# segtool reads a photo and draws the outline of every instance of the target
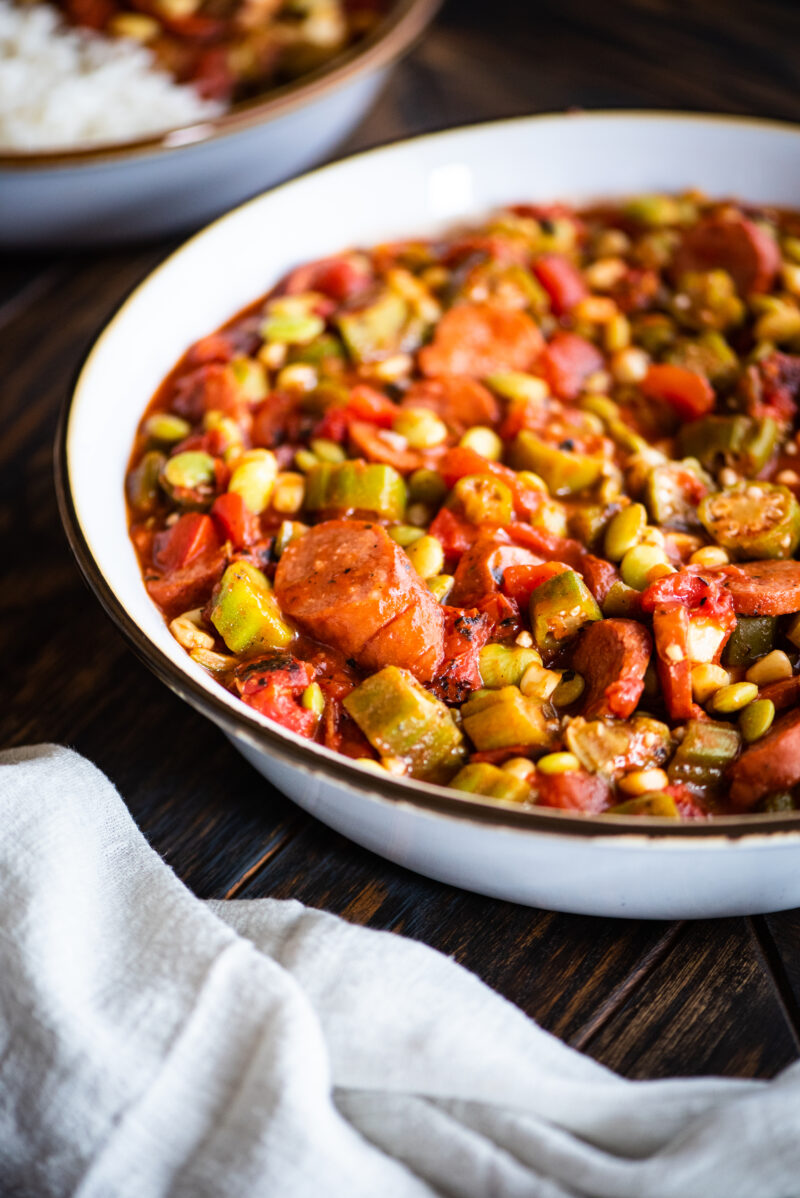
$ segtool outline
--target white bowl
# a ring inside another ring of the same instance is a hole
[[[433,16],[441,0],[397,0],[372,34],[319,70],[252,100],[240,103],[218,118],[136,141],[47,152],[0,151],[0,247],[75,247],[119,243],[194,229],[236,203],[298,173],[326,156],[355,126],[370,106],[393,61],[406,51]]]
[[[299,805],[362,845],[428,876],[491,895],[560,910],[604,915],[673,918],[742,914],[784,909],[800,904],[800,815],[721,817],[712,823],[574,816],[546,809],[525,810],[414,781],[381,777],[266,721],[212,681],[175,642],[146,592],[126,530],[123,478],[137,423],[156,386],[191,342],[214,329],[265,291],[291,266],[350,246],[434,231],[506,201],[582,200],[648,190],[702,187],[712,194],[792,206],[800,195],[800,130],[780,124],[712,117],[601,113],[517,119],[422,138],[368,153],[318,171],[245,204],[188,242],[140,285],[111,321],[84,364],[59,434],[58,465],[62,516],[79,563],[100,599],[140,655],[169,686],[220,726],[251,763]]]

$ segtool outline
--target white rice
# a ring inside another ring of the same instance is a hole
[[[17,7],[5,0],[0,0],[0,149],[41,150],[134,139],[211,118],[224,110],[220,103],[203,100],[191,86],[177,85],[167,73],[156,68],[151,53],[136,43],[66,27],[55,9],[41,3]]]

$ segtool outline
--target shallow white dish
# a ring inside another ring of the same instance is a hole
[[[159,267],[128,299],[91,350],[64,413],[57,451],[60,507],[71,544],[92,587],[139,654],[171,688],[219,725],[251,763],[299,805],[354,840],[402,865],[447,882],[523,903],[581,913],[652,918],[684,918],[764,912],[800,905],[800,815],[723,817],[708,825],[614,817],[579,817],[544,809],[525,810],[430,785],[377,775],[266,721],[212,681],[174,641],[145,590],[127,532],[122,480],[137,423],[158,383],[192,341],[212,330],[269,288],[290,266],[346,247],[432,231],[505,202],[560,199],[576,201],[648,190],[704,187],[709,193],[792,207],[800,194],[800,129],[778,124],[710,117],[601,113],[518,119],[430,136],[368,153],[316,172],[248,203],[202,232]]]
[[[0,152],[0,247],[75,247],[118,243],[191,230],[245,198],[294,175],[323,158],[348,135],[368,109],[394,60],[406,51],[433,16],[441,0],[397,0],[374,32],[315,73],[240,104],[216,119],[132,142],[48,152]]]

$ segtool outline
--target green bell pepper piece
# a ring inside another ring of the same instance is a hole
[[[511,463],[515,469],[532,471],[543,479],[552,496],[562,496],[574,494],[593,486],[601,477],[603,462],[600,458],[578,453],[568,447],[566,441],[560,447],[542,440],[529,430],[522,430],[511,445]]]
[[[368,463],[360,460],[352,460],[340,463],[321,463],[310,470],[306,478],[306,489],[304,505],[310,511],[332,510],[343,511],[359,510],[372,513],[393,521],[402,521],[405,511],[407,495],[405,482],[399,472],[389,465]]]
[[[470,793],[475,793],[506,801],[521,803],[529,799],[531,791],[530,786],[522,779],[489,763],[476,763],[465,765],[450,783],[451,787]]]
[[[740,733],[733,724],[693,719],[687,722],[683,739],[678,746],[668,768],[669,782],[703,786],[710,786],[719,782],[727,767],[738,754],[741,743]]]
[[[773,649],[776,633],[777,618],[766,616],[738,616],[735,627],[723,651],[722,660],[724,665],[748,667]]]
[[[706,331],[694,338],[680,338],[665,356],[665,361],[694,371],[707,377],[715,387],[725,388],[735,381],[739,366],[738,358],[724,337],[718,331]]]
[[[285,648],[294,638],[294,630],[284,619],[269,583],[264,574],[250,562],[240,560],[231,564],[224,572],[210,618],[228,648],[235,654],[250,654],[267,650]]]
[[[596,601],[581,577],[574,571],[568,570],[551,577],[534,589],[530,601],[530,619],[535,644],[540,651],[552,654],[566,641],[575,636],[585,624],[601,619],[602,614]]]
[[[376,750],[383,756],[396,757],[405,762],[411,777],[437,782],[447,782],[461,765],[466,754],[464,739],[449,709],[420,685],[409,671],[393,666],[388,666],[366,679],[343,700],[343,706]]]
[[[474,696],[461,707],[464,729],[479,752],[518,746],[551,747],[557,728],[557,722],[547,716],[540,700],[524,697],[518,687],[508,686],[499,690]]]
[[[786,487],[758,481],[751,481],[733,486],[703,499],[698,510],[700,520],[711,537],[721,546],[735,552],[737,557],[751,560],[784,559],[792,556],[800,543],[800,507],[793,493]]]

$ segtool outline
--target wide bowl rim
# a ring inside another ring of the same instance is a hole
[[[0,149],[0,170],[14,172],[77,168],[161,155],[205,144],[230,135],[240,133],[321,99],[329,93],[363,75],[377,71],[403,55],[435,16],[443,0],[395,0],[391,8],[366,37],[335,56],[329,64],[254,98],[240,102],[218,116],[171,128],[163,132],[132,139],[34,151]]]
[[[544,113],[473,123],[381,145],[316,168],[240,204],[202,228],[164,258],[121,300],[83,355],[61,405],[54,444],[55,486],[60,519],[83,578],[139,659],[174,692],[235,739],[241,736],[291,767],[350,787],[363,797],[410,806],[424,814],[467,821],[499,829],[539,835],[596,838],[636,846],[657,844],[662,847],[715,842],[719,847],[746,840],[764,840],[781,843],[800,839],[800,813],[779,814],[719,815],[708,821],[678,821],[655,817],[574,815],[560,810],[519,806],[405,778],[379,775],[311,742],[305,743],[250,713],[244,704],[234,706],[201,684],[160,649],[135,621],[106,578],[84,535],[71,487],[69,467],[69,427],[83,379],[106,333],[123,317],[125,309],[158,274],[221,223],[237,219],[238,214],[272,193],[371,157],[385,155],[409,145],[515,125],[537,124],[546,121],[604,120],[691,121],[772,127],[800,135],[800,123],[734,115],[622,109],[572,113]]]

